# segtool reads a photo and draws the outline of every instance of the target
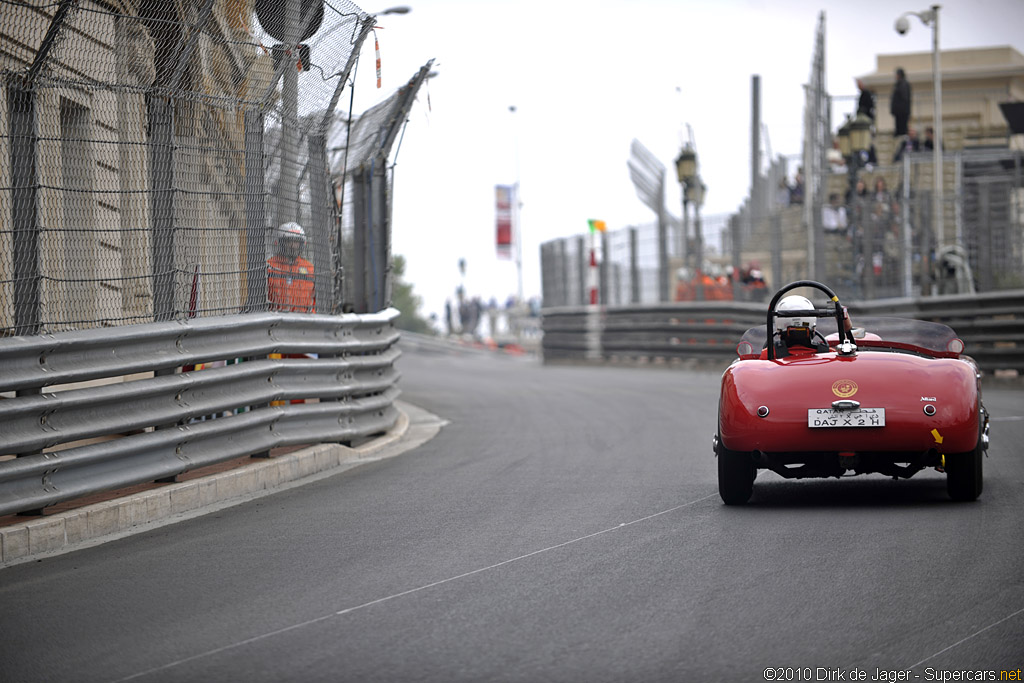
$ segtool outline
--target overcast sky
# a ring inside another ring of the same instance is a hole
[[[655,215],[638,200],[626,166],[631,139],[639,139],[669,169],[667,207],[678,216],[680,197],[673,164],[688,123],[693,130],[707,191],[705,214],[736,212],[749,190],[751,77],[760,75],[763,119],[773,155],[799,155],[802,146],[803,86],[809,81],[818,13],[825,11],[827,86],[834,98],[855,95],[854,77],[875,71],[877,54],[931,52],[932,30],[912,16],[910,33],[900,37],[892,27],[900,12],[925,10],[929,5],[886,0],[856,0],[817,2],[734,0],[612,0],[581,2],[561,0],[409,0],[409,14],[378,16],[383,88],[377,91],[372,37],[366,42],[356,76],[356,113],[391,93],[433,57],[437,74],[421,91],[395,161],[393,252],[407,258],[406,279],[424,299],[422,314],[439,313],[460,282],[458,259],[467,259],[466,294],[503,301],[518,288],[514,263],[496,257],[494,185],[521,182],[524,296],[541,295],[539,244],[552,239],[586,232],[588,217],[606,220],[609,230],[651,222]],[[1024,0],[948,0],[940,11],[940,47],[946,49],[1009,45],[1024,53]],[[376,14],[393,5],[361,6],[365,11]],[[854,105],[839,101],[835,118]]]

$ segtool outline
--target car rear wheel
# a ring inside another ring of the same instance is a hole
[[[983,462],[985,451],[981,443],[973,452],[950,455],[946,456],[947,490],[950,497],[957,501],[974,501],[981,495],[983,487]]]
[[[720,496],[726,505],[742,505],[748,502],[752,494],[756,468],[750,453],[732,451],[725,448],[718,438],[716,450],[718,462],[718,479]]]

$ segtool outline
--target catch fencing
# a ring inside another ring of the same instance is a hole
[[[364,41],[373,30],[375,18],[348,1],[199,0],[187,3],[158,0],[128,3],[85,0],[0,0],[0,331],[11,336],[273,310],[268,294],[267,261],[273,248],[272,228],[295,220],[306,230],[305,256],[315,275],[316,313],[376,312],[390,305],[388,156],[429,68],[429,62],[409,83],[361,118],[339,108]]]
[[[178,475],[196,467],[289,444],[347,441],[384,431],[396,422],[397,372],[390,258],[391,152],[432,64],[428,61],[406,84],[358,117],[351,110],[354,67],[377,18],[345,0],[224,0],[113,2],[94,0],[0,0],[0,512],[34,510],[89,492]],[[268,260],[275,252],[273,229],[286,222],[299,222],[307,237],[295,275],[312,282],[310,314],[291,313],[269,285]]]
[[[932,154],[924,151],[904,154],[899,163],[850,169],[829,167],[822,179],[824,202],[792,202],[788,190],[749,204],[734,216],[710,216],[703,219],[703,242],[713,246],[704,257],[703,271],[717,287],[704,293],[705,300],[759,301],[776,286],[815,273],[843,298],[862,301],[933,294],[996,292],[1024,287],[1024,152],[1006,149],[964,149],[946,154],[942,241],[932,227]],[[658,286],[660,279],[656,224],[611,231],[595,236],[599,302],[611,306],[663,303],[692,299],[681,294],[680,284],[694,275],[692,247],[687,251],[678,221],[669,221],[668,259],[669,301],[659,301]],[[582,235],[549,241],[541,246],[542,280],[546,308],[587,304],[591,237]],[[827,230],[823,220],[831,195],[842,210],[844,223],[837,229]],[[750,267],[757,269],[766,286],[751,287]],[[774,164],[768,178],[785,176]],[[814,239],[822,240],[817,262]]]
[[[1022,153],[1014,150],[966,149],[944,154],[945,190],[941,199],[942,227],[936,229],[933,217],[933,161],[932,152],[906,152],[897,164],[857,169],[855,173],[833,173],[824,179],[838,205],[843,206],[847,225],[833,231],[824,230],[824,277],[853,297],[865,300],[933,293],[946,294],[999,291],[1024,287],[1024,162]]]
[[[658,225],[654,223],[611,230],[593,237],[598,271],[598,294],[600,303],[606,305],[652,304],[660,301],[659,290],[661,281],[667,282],[670,300],[674,300],[680,283],[690,279],[694,271],[692,262],[694,227],[690,227],[690,239],[686,240],[684,233],[685,227],[674,215],[666,219],[666,258],[660,258]],[[590,261],[591,237],[582,235],[548,241],[541,245],[541,274],[544,305],[550,307],[584,305],[590,302],[587,281]],[[711,254],[721,253],[724,236],[732,219],[727,215],[711,215],[701,218],[701,232],[704,244],[712,246]],[[723,276],[726,270],[720,258],[713,256],[707,262],[707,271],[715,277]]]

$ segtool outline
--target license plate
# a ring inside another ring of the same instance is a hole
[[[852,410],[838,410],[829,408],[821,409],[808,409],[808,426],[812,428],[823,427],[885,427],[885,408],[863,408]]]

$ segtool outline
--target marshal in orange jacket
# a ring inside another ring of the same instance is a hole
[[[271,310],[292,312],[315,313],[314,272],[313,265],[306,259],[299,257],[292,263],[279,255],[275,255],[268,260],[268,294]]]

